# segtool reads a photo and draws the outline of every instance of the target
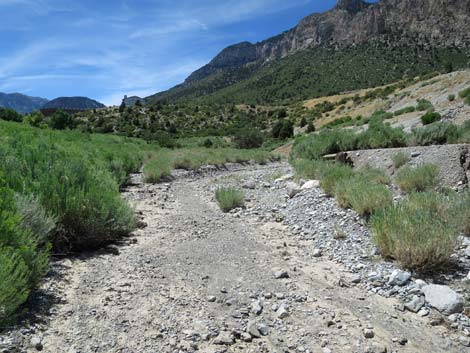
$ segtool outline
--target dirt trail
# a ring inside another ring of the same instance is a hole
[[[312,257],[310,243],[289,232],[282,224],[264,220],[262,215],[238,213],[223,214],[216,205],[211,190],[226,177],[235,180],[253,172],[269,177],[286,172],[287,166],[279,164],[212,176],[180,179],[168,184],[153,185],[139,184],[127,190],[127,196],[142,214],[148,227],[137,232],[136,243],[120,248],[120,255],[104,254],[74,261],[65,273],[66,283],[63,301],[42,337],[43,352],[85,353],[92,352],[317,352],[448,352],[465,352],[452,344],[444,327],[431,327],[428,319],[395,310],[396,301],[368,293],[359,286],[352,284],[352,276],[341,267],[323,257]],[[288,278],[274,279],[277,271],[287,271]],[[254,197],[248,203],[248,209],[263,201]],[[259,193],[269,193],[267,185]]]

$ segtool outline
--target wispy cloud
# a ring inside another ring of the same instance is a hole
[[[110,104],[118,104],[124,94],[144,96],[166,89],[182,81],[193,71],[205,64],[223,47],[237,41],[245,40],[241,34],[246,32],[255,33],[260,29],[259,20],[266,16],[304,5],[312,0],[203,0],[196,2],[192,0],[145,0],[140,1],[120,0],[83,0],[79,2],[71,0],[0,0],[0,10],[9,14],[0,25],[0,39],[4,44],[0,49],[0,90],[31,92],[35,95],[51,98],[60,95],[87,95]]]

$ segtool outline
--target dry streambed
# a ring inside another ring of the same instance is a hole
[[[287,165],[276,164],[262,167],[247,167],[237,171],[210,173],[204,176],[186,175],[168,184],[151,185],[138,183],[125,192],[147,225],[126,245],[109,252],[55,263],[57,278],[50,278],[44,289],[58,290],[57,304],[52,305],[44,321],[0,339],[8,351],[81,352],[404,352],[465,352],[468,339],[463,315],[449,319],[423,304],[418,311],[427,310],[427,315],[417,315],[404,307],[403,301],[411,296],[422,297],[415,280],[400,272],[395,274],[395,282],[389,280],[395,266],[376,261],[364,227],[353,212],[339,209],[316,188],[301,191],[292,199],[286,198],[286,181],[274,181],[290,171]],[[247,207],[224,215],[214,201],[214,190],[220,185],[234,185],[246,188]],[[341,230],[347,238],[335,236]]]

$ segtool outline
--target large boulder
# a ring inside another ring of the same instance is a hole
[[[424,293],[426,302],[434,308],[440,312],[444,314],[449,315],[462,312],[464,308],[464,300],[462,296],[457,293],[447,286],[430,284],[422,288],[422,292]]]
[[[310,190],[315,188],[319,188],[320,186],[320,181],[318,180],[309,180],[302,185],[301,190]]]
[[[288,182],[286,186],[287,195],[291,198],[295,197],[297,194],[301,192],[301,188],[300,187],[297,183],[292,182]]]

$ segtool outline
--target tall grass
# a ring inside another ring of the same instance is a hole
[[[215,195],[217,201],[222,211],[227,212],[235,208],[243,206],[244,202],[244,193],[240,190],[230,187],[226,188],[222,187],[216,190]]]
[[[371,223],[373,239],[384,257],[399,261],[404,267],[417,270],[430,270],[444,266],[450,263],[453,252],[456,245],[458,230],[452,223],[448,221],[451,216],[449,212],[449,201],[445,196],[434,193],[411,194],[411,196],[395,205],[379,211],[372,216]]]
[[[405,165],[411,160],[411,156],[408,154],[404,152],[399,152],[392,156],[392,160],[394,164],[395,169],[398,169]]]
[[[405,167],[398,171],[396,178],[396,181],[401,190],[408,193],[411,192],[418,192],[429,191],[437,187],[438,183],[439,170],[437,166],[431,164],[427,164],[419,167]]]
[[[260,150],[246,150],[227,148],[220,148],[216,149],[210,148],[197,147],[195,148],[184,148],[176,150],[162,149],[155,153],[146,164],[144,168],[144,174],[146,182],[157,182],[169,177],[174,169],[178,169],[195,170],[204,165],[211,165],[222,166],[227,163],[245,163],[251,161],[261,164],[280,158],[268,152]]]

